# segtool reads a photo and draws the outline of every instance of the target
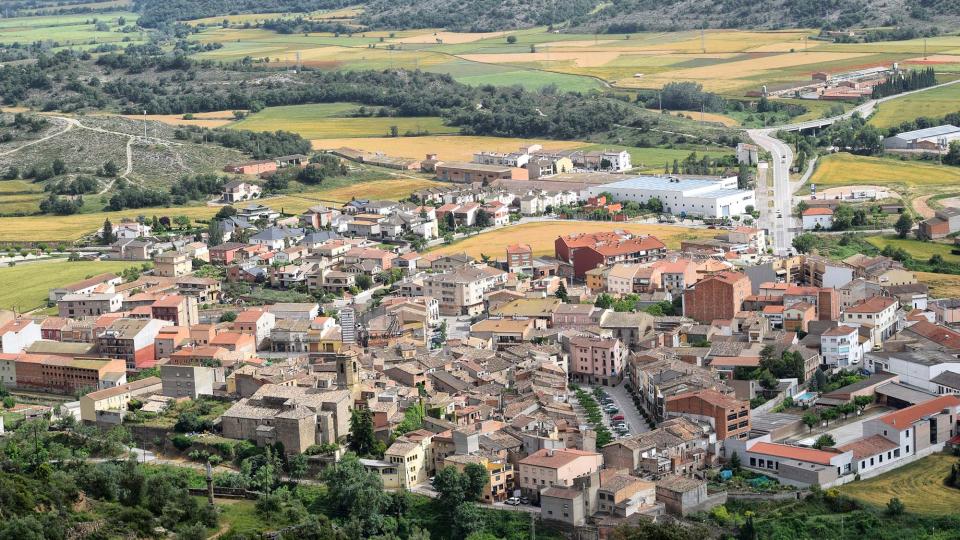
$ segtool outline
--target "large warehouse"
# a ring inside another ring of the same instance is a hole
[[[960,128],[948,124],[901,133],[884,139],[883,144],[886,150],[928,150],[932,151],[945,150],[951,141],[960,140]]]
[[[658,198],[663,204],[665,212],[680,215],[700,216],[710,218],[719,218],[747,214],[746,206],[756,206],[754,191],[737,189],[737,177],[718,179],[665,176],[641,176],[609,184],[593,186],[587,190],[588,196],[595,196],[604,192],[610,193],[617,202],[633,201],[645,203],[652,198]]]

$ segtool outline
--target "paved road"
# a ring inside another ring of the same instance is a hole
[[[649,431],[649,427],[645,420],[636,407],[624,383],[613,387],[603,387],[607,393],[614,401],[620,411],[618,414],[623,414],[628,425],[631,435],[644,432]]]
[[[790,167],[793,161],[793,153],[789,145],[773,137],[771,130],[748,130],[748,135],[760,146],[771,153],[772,159],[765,169],[758,167],[757,192],[757,199],[760,206],[760,227],[766,229],[770,235],[769,244],[777,255],[786,255],[791,248],[794,234],[793,230],[796,226],[791,215],[792,191],[789,181]],[[773,195],[771,199],[767,178],[771,173],[773,181]]]
[[[798,220],[790,216],[792,208],[793,192],[801,186],[802,181],[791,187],[789,179],[789,170],[793,160],[793,153],[789,145],[775,138],[775,134],[780,131],[796,131],[824,127],[857,114],[865,118],[871,115],[879,104],[912,94],[950,85],[960,83],[959,79],[937,85],[866,102],[838,116],[762,129],[747,130],[748,135],[759,146],[771,153],[773,162],[768,165],[772,172],[774,185],[773,205],[768,204],[769,198],[766,177],[760,178],[763,174],[758,172],[757,198],[761,215],[759,222],[761,228],[767,229],[770,235],[770,244],[777,255],[787,254],[792,246],[792,241],[800,225]]]

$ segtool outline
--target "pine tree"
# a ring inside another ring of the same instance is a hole
[[[212,219],[208,225],[208,245],[212,247],[223,243],[223,232],[220,220]]]
[[[101,234],[101,238],[103,245],[108,245],[112,244],[115,240],[115,236],[113,232],[113,227],[111,222],[108,217],[104,222]]]
[[[556,298],[557,298],[564,302],[568,301],[568,294],[565,285],[564,281],[560,281],[560,283],[555,293]]]

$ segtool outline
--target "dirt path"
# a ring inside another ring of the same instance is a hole
[[[68,119],[57,117],[54,118],[66,121],[66,127],[62,130],[57,132],[24,144],[18,147],[0,153],[0,156],[6,156],[17,152],[25,148],[41,143],[59,136],[73,129],[75,124]]]
[[[911,204],[914,212],[926,219],[934,217],[935,213],[933,209],[928,204],[928,199],[934,195],[927,195],[913,199]]]

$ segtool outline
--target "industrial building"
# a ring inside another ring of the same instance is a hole
[[[885,150],[922,150],[935,151],[945,150],[951,141],[960,140],[960,128],[949,124],[901,133],[884,139],[883,143]]]
[[[655,197],[663,203],[664,212],[679,215],[700,216],[708,218],[720,218],[741,215],[747,213],[746,206],[756,206],[754,191],[737,189],[737,177],[719,179],[666,176],[640,176],[618,182],[590,187],[582,197],[593,197],[605,192],[611,194],[616,201],[645,203]]]

